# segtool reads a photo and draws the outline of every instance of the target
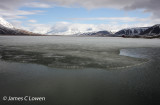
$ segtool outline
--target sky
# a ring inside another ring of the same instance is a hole
[[[159,3],[160,5],[160,0],[79,0],[25,0],[0,0],[0,16],[2,17],[11,23],[16,27],[38,33],[47,34],[57,34],[62,35],[60,34],[67,35],[88,32],[92,32],[105,30],[113,32],[126,28],[139,27],[145,27],[160,23],[160,16],[159,12],[160,8]]]

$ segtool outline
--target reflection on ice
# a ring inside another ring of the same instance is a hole
[[[156,57],[156,58],[160,56],[159,48],[147,48],[143,47],[145,48],[135,48],[121,49],[120,51],[120,55],[125,56],[127,56],[137,58],[153,59]]]

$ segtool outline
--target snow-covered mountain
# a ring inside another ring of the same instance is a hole
[[[88,24],[71,23],[70,23],[68,22],[59,22],[51,26],[51,28],[46,31],[48,32],[43,34],[54,35],[79,35],[85,33],[91,33],[100,31],[105,30],[107,30],[106,25],[102,25]]]
[[[13,25],[8,22],[4,19],[0,17],[0,27],[4,27],[13,29],[14,28]]]
[[[160,24],[155,25],[151,27],[145,27],[133,28],[123,29],[119,31],[114,34],[108,31],[100,31],[102,30],[106,30],[108,29],[99,28],[98,26],[94,25],[75,24],[64,23],[60,23],[62,24],[57,24],[56,26],[50,27],[48,28],[47,26],[47,30],[46,32],[45,30],[43,34],[54,35],[67,35],[84,36],[124,36],[122,35],[130,37],[137,36],[143,37],[148,36],[155,36],[159,35],[160,37]],[[35,32],[40,34],[36,34],[32,32],[34,31],[31,32],[20,29],[15,28],[15,27],[4,19],[0,17],[0,35],[41,35],[40,32],[41,31],[37,31]],[[41,30],[40,29],[43,31],[44,27],[41,27],[41,28],[37,30]]]
[[[106,31],[99,31],[97,32],[92,32],[80,34],[75,34],[78,36],[110,36],[112,34],[110,32]]]
[[[149,28],[143,32],[139,33],[142,35],[156,35],[160,34],[160,24],[156,24],[158,25],[155,25]]]
[[[147,30],[149,27],[140,27],[138,28],[133,28],[123,29],[115,33],[115,35],[139,35],[143,32]]]
[[[0,17],[0,35],[39,35],[31,32],[19,29],[17,29],[11,24],[4,19]]]

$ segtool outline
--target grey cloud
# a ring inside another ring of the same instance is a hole
[[[129,10],[142,9],[145,11],[143,12],[148,12],[152,13],[153,17],[155,18],[159,18],[160,16],[159,12],[160,8],[160,0],[40,0],[43,1],[47,1],[52,2],[56,5],[67,6],[73,6],[78,7],[76,6],[82,7],[89,8],[87,9],[100,8],[115,8],[125,10]]]
[[[24,6],[28,3],[30,3],[34,0],[0,0],[0,16],[5,18],[6,19],[15,19],[26,18],[25,15],[31,15],[43,12],[45,11],[41,11],[35,10],[31,11],[23,10],[19,10],[19,8]],[[42,7],[42,4],[41,5]]]
[[[41,13],[45,11],[40,11],[36,10],[38,11],[35,10],[31,11],[17,10],[12,10],[14,11],[10,10],[3,10],[1,11],[0,9],[0,16],[5,18],[6,19],[18,19],[27,18],[24,16],[29,15],[31,15]]]
[[[144,12],[151,12],[153,17],[155,18],[159,18],[160,16],[159,12],[160,10],[160,5],[159,7],[160,3],[160,0],[140,0],[142,1],[138,1],[129,6],[124,7],[125,10],[129,10],[140,9],[144,9]]]
[[[45,4],[46,1],[45,0],[42,2],[38,2],[38,0],[0,0],[0,10],[12,10],[19,9],[19,8],[24,6],[31,7],[41,7],[39,8],[43,7],[41,8],[47,8],[51,6],[49,4]]]
[[[32,0],[0,0],[0,9],[3,10],[8,10],[17,9],[25,3],[30,1]]]
[[[29,7],[42,8],[50,8],[52,6],[50,5],[45,3],[35,2],[29,2],[31,3],[26,3],[25,6]]]
[[[22,6],[25,6],[27,2],[28,3],[34,2],[45,3],[40,5],[42,6],[40,7],[50,7],[50,5],[59,6],[64,6],[71,7],[69,6],[76,7],[84,7],[89,9],[100,8],[113,8],[127,10],[143,9],[145,11],[143,12],[148,12],[152,13],[153,17],[155,18],[159,18],[160,16],[159,12],[160,8],[159,3],[160,5],[160,0],[0,0],[0,10],[10,10],[17,9]],[[37,6],[36,4],[33,6]]]
[[[39,0],[42,1],[46,1],[54,3],[55,5],[68,6],[74,6],[78,7],[76,6],[82,7],[89,8],[93,9],[91,8],[104,8],[102,7],[106,8],[104,7],[117,8],[121,8],[126,5],[132,3],[132,1],[130,0]],[[135,0],[137,1],[139,0]]]

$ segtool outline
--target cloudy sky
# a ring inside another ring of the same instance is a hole
[[[67,34],[65,35],[71,34],[96,31],[105,30],[114,32],[124,28],[136,27],[143,26],[141,27],[149,26],[160,23],[160,13],[159,15],[160,8],[159,3],[160,5],[160,0],[0,0],[0,16],[7,20],[11,23],[17,28],[21,28],[35,32],[41,33],[56,34]]]

